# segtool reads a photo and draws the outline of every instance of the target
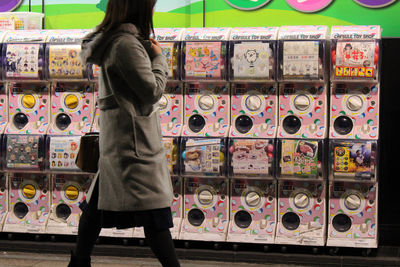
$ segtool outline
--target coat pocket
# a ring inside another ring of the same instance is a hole
[[[110,95],[108,95],[102,98],[98,98],[97,100],[98,102],[98,106],[100,110],[106,110],[118,108],[119,106],[114,95],[112,94]]]
[[[134,116],[134,128],[135,148],[137,156],[150,156],[158,154],[163,148],[162,145],[161,130],[158,110],[154,110],[149,116]]]

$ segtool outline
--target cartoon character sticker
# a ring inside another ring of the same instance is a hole
[[[53,79],[67,78],[68,79],[80,79],[84,78],[84,70],[83,65],[79,56],[81,50],[80,45],[51,45],[49,49],[49,77]]]
[[[219,79],[223,78],[222,75],[222,71],[223,67],[220,64],[224,62],[221,58],[221,53],[222,51],[220,42],[188,42],[186,45],[186,60],[185,64],[186,74],[186,79],[197,78],[208,78]]]
[[[270,75],[271,66],[273,65],[272,58],[272,51],[270,48],[268,43],[256,42],[258,43],[250,42],[248,43],[244,42],[242,43],[238,43],[234,45],[234,58],[232,59],[233,69],[233,74],[235,79],[246,78],[264,78],[268,79],[271,78]]]
[[[65,169],[72,170],[80,170],[75,164],[76,155],[77,155],[80,143],[80,136],[73,136],[71,137],[51,137],[50,142],[50,157],[49,161],[50,169],[55,170]]]
[[[40,44],[8,44],[6,54],[6,78],[26,78],[39,79],[39,54]]]

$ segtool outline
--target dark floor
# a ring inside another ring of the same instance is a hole
[[[11,252],[6,252],[2,251],[0,255],[0,267],[6,266],[19,267],[50,267],[67,266],[69,260],[68,255],[33,253]],[[95,256],[92,260],[92,267],[155,267],[161,266],[155,259],[147,258],[111,257],[113,256]],[[217,266],[226,267],[230,266],[237,267],[243,266],[250,267],[275,266],[275,267],[292,266],[303,266],[301,265],[273,264],[259,264],[237,263],[226,262],[204,261],[200,261],[182,260],[181,263],[182,267],[213,267]]]

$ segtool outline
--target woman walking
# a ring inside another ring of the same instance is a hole
[[[82,43],[81,57],[84,63],[98,64],[101,68],[101,74],[99,80],[99,88],[98,105],[100,109],[100,149],[99,170],[87,195],[87,201],[82,204],[82,215],[80,219],[76,249],[72,254],[69,266],[90,266],[90,256],[101,229],[113,227],[121,228],[144,227],[146,239],[152,250],[163,266],[180,266],[177,257],[169,229],[173,226],[170,207],[172,199],[172,186],[162,144],[158,107],[158,102],[165,88],[168,67],[158,42],[149,37],[153,30],[153,13],[156,0],[109,0],[104,20],[94,32],[85,37]]]

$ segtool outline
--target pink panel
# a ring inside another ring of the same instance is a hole
[[[230,137],[244,137],[267,138],[275,137],[277,126],[277,109],[278,105],[277,92],[275,84],[234,84],[232,89],[231,108],[231,124]],[[236,128],[236,125],[245,116],[252,120],[252,127],[248,129],[240,129]],[[240,118],[238,122],[236,120]]]
[[[48,85],[44,83],[40,84],[24,83],[11,83],[9,90],[9,123],[5,133],[10,134],[46,134],[50,120],[50,95]],[[21,128],[14,124],[14,116],[20,113],[24,114],[28,120],[27,124]]]

